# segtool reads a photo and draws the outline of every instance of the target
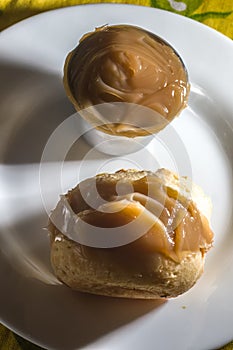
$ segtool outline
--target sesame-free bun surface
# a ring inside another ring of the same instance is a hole
[[[55,275],[65,284],[75,290],[85,292],[115,297],[150,299],[168,298],[175,297],[189,290],[196,282],[203,272],[206,252],[210,247],[193,251],[187,250],[182,250],[177,261],[162,253],[135,248],[134,242],[125,247],[107,248],[96,248],[84,246],[67,237],[56,228],[51,220],[48,228],[51,234],[51,262]],[[180,197],[193,201],[198,209],[201,209],[207,221],[211,210],[211,203],[199,187],[191,183],[189,179],[183,177],[179,179],[174,173],[164,169],[159,169],[156,174],[161,180],[172,195],[179,193]],[[109,200],[116,191],[116,184],[120,181],[132,183],[154,173],[150,172],[133,170],[121,170],[113,174],[100,174],[95,177],[95,184],[102,199]],[[82,183],[82,192],[79,185],[67,193],[66,197],[76,214],[80,215],[89,211],[90,207],[80,194],[94,184],[88,179]]]

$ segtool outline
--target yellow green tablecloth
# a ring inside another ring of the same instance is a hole
[[[221,32],[232,39],[233,39],[233,0],[182,0],[182,2],[178,2],[173,0],[117,0],[113,1],[107,0],[103,1],[95,0],[0,0],[0,31],[18,21],[40,12],[56,8],[80,4],[90,3],[109,2],[134,4],[160,8],[181,14],[203,23]],[[0,324],[0,350],[35,350],[39,348],[16,335]],[[224,350],[233,350],[233,342],[221,349]],[[232,340],[233,338],[233,324],[232,326]]]
[[[34,14],[44,11],[60,7],[69,6],[79,4],[94,3],[105,2],[124,3],[141,5],[159,8],[179,13],[206,24],[212,27],[233,39],[233,0],[183,0],[179,2],[172,0],[106,0],[102,1],[96,0],[0,0],[0,30],[1,30],[20,20],[28,17]]]

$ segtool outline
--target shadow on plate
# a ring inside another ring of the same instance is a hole
[[[39,163],[45,146],[50,136],[59,125],[75,112],[71,104],[65,94],[62,81],[62,76],[48,71],[40,71],[34,68],[16,64],[4,62],[0,62],[0,120],[1,126],[0,137],[0,159],[3,163],[12,164]],[[72,152],[72,157],[69,156],[69,160],[82,160],[90,148],[82,138],[75,147],[75,152]],[[69,140],[69,133],[75,132],[67,127],[63,136],[57,140],[56,154],[53,156],[59,158],[59,151],[63,142],[63,137]],[[96,159],[102,156],[97,152],[94,155]],[[50,159],[51,162],[58,159]]]
[[[23,337],[43,347],[69,350],[86,346],[113,331],[130,323],[162,306],[165,301],[131,300],[98,296],[75,292],[62,284],[53,277],[49,260],[49,241],[48,236],[42,228],[45,221],[45,216],[41,215],[18,223],[4,231],[8,236],[3,237],[3,228],[1,232],[0,275],[5,280],[1,287],[1,300],[5,301],[0,305],[0,313],[4,324]],[[46,283],[39,277],[40,272],[48,276]],[[29,266],[34,267],[30,270]]]
[[[48,348],[64,349],[69,350],[83,347],[95,341],[113,331],[153,311],[164,303],[163,301],[135,300],[119,299],[115,298],[90,295],[73,291],[62,285],[47,285],[40,282],[17,275],[13,277],[12,269],[6,267],[11,279],[11,289],[7,291],[3,290],[2,297],[9,300],[9,294],[10,290],[14,290],[14,295],[9,302],[7,312],[4,320],[10,328],[13,323],[13,328],[18,334],[39,345]]]

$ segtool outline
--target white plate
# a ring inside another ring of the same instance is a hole
[[[212,349],[220,346],[233,338],[233,253],[232,216],[233,164],[233,67],[233,43],[229,39],[205,26],[180,16],[150,8],[125,5],[100,4],[67,8],[42,14],[22,22],[1,33],[0,40],[0,81],[1,155],[0,178],[1,193],[0,240],[0,281],[0,314],[1,322],[26,338],[47,348],[68,350],[82,347],[108,349]],[[204,275],[188,293],[174,300],[164,303],[145,301],[121,300],[76,293],[57,283],[51,272],[49,261],[49,243],[47,233],[43,229],[47,222],[46,206],[48,210],[54,207],[60,193],[65,191],[81,179],[103,170],[114,171],[122,167],[134,167],[152,169],[163,166],[177,170],[184,175],[189,175],[211,196],[213,203],[212,227],[215,233],[215,246],[208,255]],[[82,34],[106,23],[127,23],[141,26],[160,35],[176,48],[186,63],[192,86],[189,108],[150,144],[147,150],[120,158],[112,158],[89,149],[82,140],[77,141],[69,151],[71,140],[75,141],[78,131],[75,119],[70,118],[68,128],[63,129],[73,109],[65,96],[61,78],[64,59],[68,51],[75,45]],[[43,165],[39,167],[43,150],[48,140],[43,157]],[[61,161],[68,150],[66,161],[61,169]]]

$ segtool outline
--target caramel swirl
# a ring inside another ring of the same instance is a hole
[[[81,195],[79,187],[70,193],[67,198],[63,198],[60,203],[60,209],[55,209],[55,215],[62,218],[63,229],[61,230],[68,238],[75,240],[75,236],[74,232],[79,233],[79,240],[89,236],[93,243],[100,239],[98,228],[102,228],[105,234],[105,239],[110,239],[109,242],[117,237],[121,238],[121,246],[109,246],[105,249],[97,248],[93,245],[89,246],[87,243],[81,244],[82,248],[82,254],[86,255],[91,254],[109,254],[114,254],[120,259],[131,256],[144,256],[144,253],[149,254],[159,253],[168,257],[175,261],[181,261],[183,252],[191,253],[200,251],[204,254],[212,245],[213,239],[213,234],[209,226],[208,220],[202,215],[193,201],[179,195],[176,191],[172,191],[165,186],[161,178],[154,173],[132,182],[128,180],[124,182],[125,190],[120,196],[116,195],[116,191],[115,184],[111,184],[97,183],[97,189],[99,193],[105,193],[107,201],[102,205],[102,197],[95,198],[95,208],[92,208],[87,205],[85,209],[80,201]],[[91,178],[84,182],[90,192],[85,192],[87,198],[93,193],[92,189]],[[130,237],[131,242],[124,243],[124,239]],[[127,181],[132,187],[130,193],[128,189]],[[114,229],[114,236],[110,237]]]
[[[186,70],[182,61],[174,49],[167,43],[157,36],[147,31],[137,27],[127,25],[103,26],[92,33],[86,34],[80,41],[79,45],[71,52],[66,61],[64,79],[67,92],[75,106],[80,109],[104,103],[126,103],[144,107],[150,109],[151,113],[144,113],[143,109],[136,117],[135,111],[131,112],[127,109],[122,113],[106,113],[100,117],[96,114],[94,118],[89,118],[92,124],[96,122],[96,127],[108,133],[129,136],[138,136],[157,132],[166,126],[186,105],[189,92],[189,84]]]

